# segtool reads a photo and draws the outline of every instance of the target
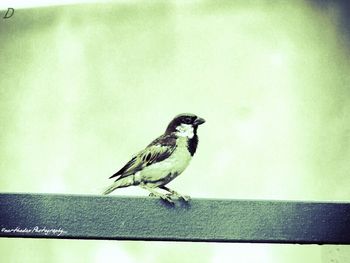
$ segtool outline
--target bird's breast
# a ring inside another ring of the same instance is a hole
[[[176,147],[173,153],[167,158],[160,162],[156,163],[144,168],[141,172],[141,176],[144,182],[145,181],[154,183],[159,182],[159,184],[167,183],[183,172],[189,164],[192,157],[187,147],[187,138],[183,137],[179,137],[176,142]]]
[[[188,139],[185,137],[181,137],[177,139],[176,144],[176,148],[171,156],[166,160],[170,163],[173,168],[172,170],[175,172],[179,173],[179,174],[184,171],[184,170],[188,165],[192,157],[188,149]]]

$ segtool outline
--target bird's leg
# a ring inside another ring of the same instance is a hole
[[[167,191],[178,198],[180,198],[187,202],[190,200],[190,196],[182,195],[175,191],[165,186],[161,186],[158,188],[160,188]]]
[[[165,194],[160,193],[155,190],[155,189],[144,184],[140,185],[142,188],[148,190],[150,192],[150,196],[158,197],[165,201],[166,201],[173,204],[174,202],[171,198],[171,197]]]

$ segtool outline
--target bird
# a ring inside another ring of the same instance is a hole
[[[189,196],[183,195],[165,186],[182,173],[189,164],[197,149],[198,143],[198,139],[197,130],[199,125],[205,123],[204,119],[193,114],[189,113],[183,113],[174,117],[168,125],[164,133],[153,141],[144,149],[133,155],[129,161],[118,171],[108,178],[116,180],[103,192],[104,196],[119,188],[134,186],[138,186],[149,191],[151,196],[159,198],[170,203],[174,203],[172,198],[181,199],[187,202],[191,199]],[[166,191],[162,191],[158,191],[161,189]]]

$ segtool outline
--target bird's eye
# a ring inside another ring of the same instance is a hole
[[[193,120],[189,117],[186,117],[184,120],[184,121],[186,124],[190,124],[192,121]]]

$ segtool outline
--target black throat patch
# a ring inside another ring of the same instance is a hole
[[[187,147],[192,157],[196,151],[198,143],[198,137],[196,132],[196,130],[194,135],[193,138],[189,139],[188,138],[188,142]]]

